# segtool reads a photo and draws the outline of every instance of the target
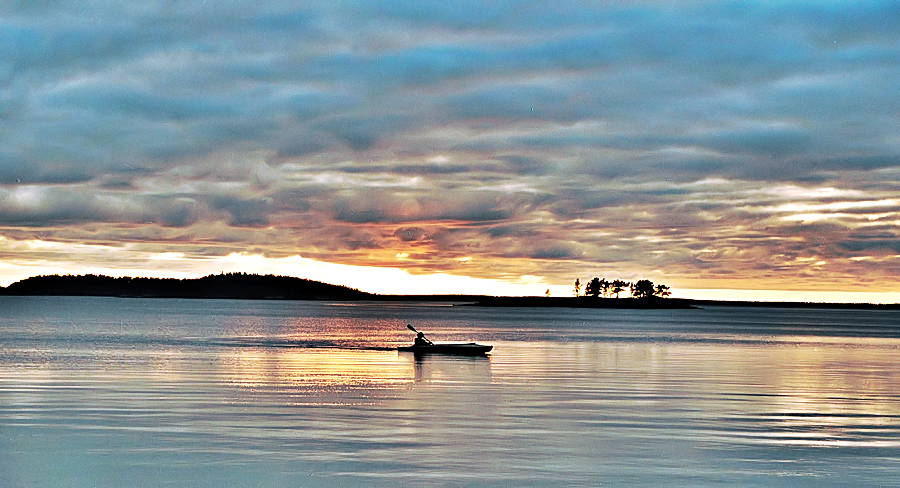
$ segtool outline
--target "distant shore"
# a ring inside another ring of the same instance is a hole
[[[473,306],[496,307],[554,308],[586,308],[597,309],[601,308],[628,309],[685,309],[696,308],[691,300],[672,298],[607,298],[584,296],[580,297],[488,297],[477,300]]]
[[[352,288],[293,277],[239,273],[229,273],[192,279],[110,277],[94,275],[57,275],[32,277],[0,288],[0,296],[74,296],[140,298],[231,299],[278,300],[320,300],[343,301],[435,302],[478,307],[561,308],[608,309],[689,309],[713,306],[789,308],[826,308],[900,310],[900,304],[793,302],[726,301],[652,297],[648,298],[559,297],[506,297],[459,294],[427,295],[383,295],[368,293]]]
[[[900,310],[900,304],[844,303],[802,302],[776,302],[732,301],[666,298],[599,298],[583,297],[481,297],[474,301],[473,306],[499,307],[547,308],[629,309],[693,309],[711,306],[750,307],[785,308],[828,308]]]

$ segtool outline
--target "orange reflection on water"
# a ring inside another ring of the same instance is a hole
[[[396,351],[290,348],[280,349],[243,349],[236,351],[225,360],[227,380],[234,385],[246,388],[306,388],[325,389],[339,387],[389,386],[406,384],[413,382],[413,374],[408,363],[400,362]]]

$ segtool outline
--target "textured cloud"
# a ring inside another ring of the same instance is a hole
[[[151,253],[179,253],[181,263],[247,251],[279,259],[295,255],[342,264],[402,268],[418,275],[439,272],[507,281],[529,274],[560,285],[593,275],[648,276],[679,288],[892,289],[891,277],[900,273],[900,103],[895,80],[900,79],[900,9],[895,2],[564,2],[548,8],[545,2],[479,2],[462,0],[443,2],[263,2],[252,7],[241,1],[150,3],[21,2],[0,7],[0,225],[5,262],[51,262],[75,259],[52,245],[65,244],[84,250],[83,259],[101,259],[103,245],[136,253],[134,263],[173,265],[171,260],[147,261]],[[54,250],[22,244],[42,241]]]

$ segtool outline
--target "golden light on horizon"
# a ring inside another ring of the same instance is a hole
[[[0,250],[20,257],[0,259],[0,286],[33,276],[59,274],[99,274],[111,276],[138,276],[160,278],[194,278],[226,272],[241,272],[292,276],[354,288],[367,292],[386,295],[439,294],[506,296],[545,296],[547,289],[553,297],[572,297],[574,279],[579,278],[584,284],[600,272],[567,277],[568,283],[560,283],[530,272],[506,279],[471,276],[482,271],[481,266],[491,266],[470,255],[457,258],[455,273],[414,273],[398,265],[415,262],[417,258],[407,251],[393,253],[383,266],[333,263],[299,256],[269,257],[254,253],[235,252],[222,256],[193,256],[178,250],[155,251],[135,243],[118,246],[58,242],[36,239],[19,242],[0,236]],[[656,272],[649,276],[605,275],[632,280],[648,278],[655,283],[670,285],[673,298],[707,299],[733,301],[783,301],[849,303],[900,303],[900,292],[848,287],[843,291],[835,289],[786,289],[761,280],[728,280],[716,288],[702,286],[704,279],[679,284]],[[831,262],[818,256],[780,256],[781,265],[818,273],[831,267]],[[881,262],[891,256],[859,256],[845,260],[850,263]],[[714,258],[725,251],[711,248],[697,250]],[[525,266],[523,272],[535,269]]]
[[[258,254],[234,253],[225,256],[200,259],[191,258],[180,252],[143,253],[146,265],[134,268],[120,268],[77,262],[62,267],[48,262],[0,262],[0,286],[32,276],[55,274],[101,274],[111,276],[137,276],[161,278],[194,278],[225,272],[241,272],[292,276],[355,288],[371,293],[390,295],[404,295],[455,294],[501,296],[544,296],[547,290],[555,297],[573,296],[573,284],[556,284],[536,275],[522,275],[515,281],[508,281],[447,274],[413,274],[401,268],[365,266],[329,263],[301,257],[269,258]],[[684,288],[672,287],[672,297],[732,301],[779,301],[853,303],[900,303],[900,292],[830,291],[729,288]],[[99,254],[111,257],[116,253],[124,253],[127,249],[99,246],[73,245],[40,241],[27,243],[30,249],[48,250],[57,253],[83,253],[90,256]],[[810,258],[805,261],[814,266],[824,266],[824,261],[813,262]],[[591,277],[583,276],[580,281],[585,282]],[[468,256],[463,262],[471,262]]]

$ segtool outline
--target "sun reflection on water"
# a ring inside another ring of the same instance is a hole
[[[794,346],[778,348],[774,360],[781,366],[772,376],[771,389],[774,395],[768,409],[754,418],[766,422],[769,432],[756,434],[756,438],[770,444],[815,447],[900,447],[900,439],[897,435],[900,428],[900,403],[896,402],[896,392],[900,390],[900,377],[883,367],[896,361],[896,350],[900,343],[897,339],[868,339],[846,338],[837,339],[819,338],[815,341],[793,338]]]
[[[394,351],[353,350],[325,348],[319,349],[261,349],[237,349],[222,361],[227,367],[225,373],[226,381],[237,387],[254,389],[265,388],[281,389],[354,387],[389,387],[407,384],[413,382],[413,373],[409,365],[397,360],[398,353]]]

